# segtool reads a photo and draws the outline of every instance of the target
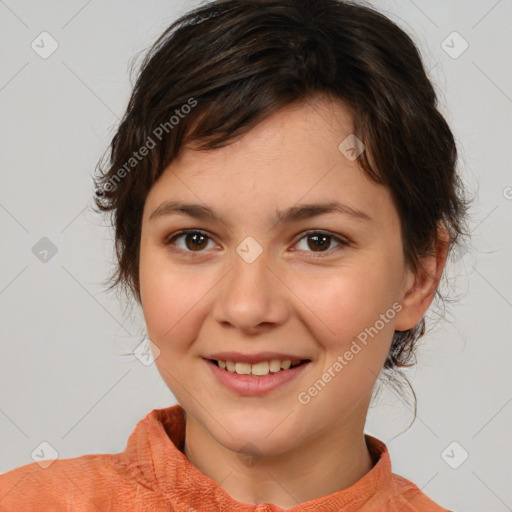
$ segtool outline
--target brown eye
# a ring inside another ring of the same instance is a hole
[[[197,249],[198,250],[203,249],[207,244],[207,237],[200,233],[190,233],[185,235],[185,244],[187,248],[193,251]]]
[[[323,235],[307,235],[308,243],[308,247],[315,251],[322,251],[323,249],[327,249],[330,245],[331,236],[321,234]]]
[[[186,252],[200,252],[208,246],[208,242],[212,241],[208,235],[200,231],[194,230],[180,232],[179,233],[166,241],[164,245],[173,245]]]
[[[299,250],[311,254],[320,256],[327,255],[350,244],[338,236],[328,233],[316,231],[311,231],[303,236],[299,241],[295,250]],[[205,249],[210,249],[215,246],[214,241],[204,232],[197,230],[184,230],[167,239],[164,243],[164,245],[176,247],[180,251],[187,253],[195,253],[206,252]],[[210,241],[213,245],[213,247],[207,246]],[[332,247],[334,241],[336,245]]]
[[[327,233],[315,231],[310,232],[305,234],[299,241],[297,245],[297,250],[313,253],[329,253],[341,248],[350,244],[337,236]],[[333,241],[337,244],[334,248],[330,248]]]

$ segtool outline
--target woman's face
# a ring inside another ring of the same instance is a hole
[[[319,98],[280,111],[227,147],[207,152],[186,148],[153,186],[145,202],[140,249],[140,292],[149,338],[161,351],[155,363],[168,386],[187,414],[224,447],[237,451],[249,442],[259,454],[277,454],[300,446],[329,431],[363,427],[373,387],[387,355],[395,329],[404,331],[406,310],[400,303],[414,277],[405,269],[399,218],[388,189],[370,180],[359,168],[353,152],[338,149],[340,145],[353,131],[353,120],[342,104]],[[310,362],[294,370],[284,370],[282,375],[236,377],[207,360],[225,351],[272,360],[269,351]],[[281,384],[258,393],[223,383],[261,380],[277,379]],[[178,209],[169,207],[171,202],[197,206]],[[327,204],[340,204],[326,213],[318,213]],[[181,230],[192,230],[190,234],[176,236]],[[303,208],[314,203],[322,208]]]

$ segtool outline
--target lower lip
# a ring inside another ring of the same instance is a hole
[[[233,391],[245,396],[257,396],[265,394],[292,380],[300,375],[310,363],[310,362],[285,370],[263,376],[239,375],[220,368],[210,360],[206,360],[207,365],[209,366],[214,375],[224,386]]]

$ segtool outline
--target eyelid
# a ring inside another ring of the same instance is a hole
[[[295,245],[305,238],[310,235],[316,234],[329,236],[334,241],[338,242],[338,246],[326,251],[302,251],[310,254],[314,257],[320,257],[330,255],[337,250],[352,245],[350,241],[340,235],[325,230],[317,229],[311,229],[302,232],[296,236],[293,245]],[[198,228],[187,228],[172,234],[164,238],[163,244],[166,246],[173,246],[173,250],[178,251],[187,255],[194,254],[199,254],[203,253],[207,254],[208,251],[203,250],[199,251],[185,251],[174,246],[173,242],[181,236],[193,233],[201,234],[216,243],[214,238],[208,232]],[[292,249],[293,253],[298,250]]]
[[[164,238],[163,245],[168,246],[174,245],[173,243],[176,239],[180,237],[188,234],[197,233],[203,235],[210,240],[214,241],[216,244],[214,237],[212,237],[210,233],[201,229],[195,228],[187,228],[172,234]],[[176,247],[176,250],[187,253],[192,254],[196,253],[199,254],[207,251],[184,251]]]
[[[332,232],[324,230],[318,229],[317,230],[313,229],[314,230],[307,230],[297,235],[296,240],[293,245],[295,245],[305,238],[310,235],[316,234],[323,235],[327,236],[338,243],[338,246],[324,251],[301,251],[308,253],[314,257],[319,256],[319,257],[331,255],[332,254],[343,247],[347,247],[352,245],[350,241],[342,236]],[[292,251],[297,251],[297,249],[292,249]]]

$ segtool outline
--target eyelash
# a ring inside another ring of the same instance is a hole
[[[325,255],[329,255],[334,251],[338,250],[350,245],[350,243],[342,238],[329,232],[318,230],[312,230],[301,233],[301,238],[295,243],[298,243],[309,236],[314,235],[323,235],[339,243],[339,245],[333,249],[329,249],[325,251],[307,251],[314,257],[324,257]],[[200,234],[213,241],[213,239],[205,232],[199,229],[185,229],[165,239],[163,244],[166,246],[173,246],[171,250],[181,252],[188,256],[191,256],[205,252],[205,250],[195,251],[186,250],[178,248],[174,245],[174,241],[183,236],[191,234]]]

